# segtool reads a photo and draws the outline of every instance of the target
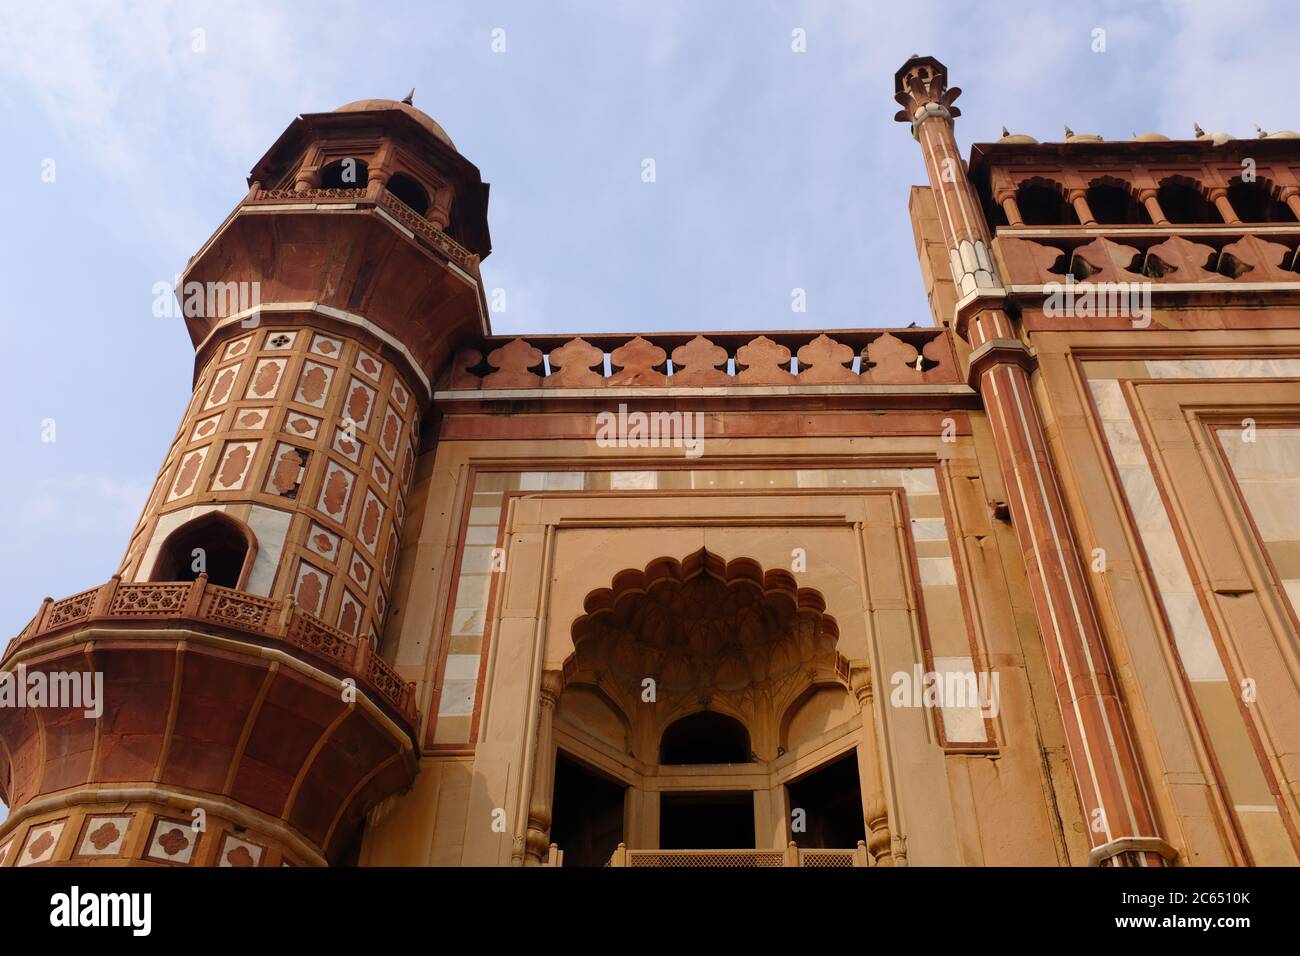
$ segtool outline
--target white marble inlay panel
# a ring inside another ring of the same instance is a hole
[[[657,488],[657,471],[616,471],[610,473],[610,488],[616,490],[652,490]]]
[[[941,711],[943,718],[944,735],[950,743],[979,743],[987,741],[982,703],[980,699],[979,676],[970,657],[936,657],[934,661],[935,672],[942,677]],[[985,687],[992,704],[993,685],[987,682],[991,678],[985,677]]]
[[[1103,434],[1119,472],[1122,490],[1135,519],[1183,666],[1192,680],[1226,680],[1226,674],[1173,531],[1171,520],[1157,489],[1150,463],[1141,445],[1118,380],[1098,378],[1087,381],[1102,422]],[[1150,360],[1145,363],[1149,376],[1154,379],[1300,377],[1300,359],[1234,360],[1204,360]],[[1289,516],[1269,514],[1269,520],[1276,520],[1278,528],[1295,526],[1300,539],[1300,508],[1291,507]],[[1230,460],[1250,459],[1250,451],[1228,448]],[[1300,502],[1300,481],[1291,500]],[[1261,461],[1256,469],[1269,467]]]

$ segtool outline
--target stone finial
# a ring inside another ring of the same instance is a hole
[[[1069,143],[1080,142],[1099,142],[1103,141],[1100,135],[1093,133],[1076,133],[1067,124],[1064,128],[1065,134],[1065,142]]]
[[[947,68],[933,57],[912,56],[895,74],[895,100],[903,107],[894,117],[897,122],[911,122],[914,135],[920,121],[930,115],[937,115],[950,119],[961,115],[960,110],[952,105],[962,92],[958,87],[948,88]]]
[[[1207,132],[1200,127],[1199,124],[1194,124],[1194,128],[1197,140],[1207,140],[1212,142],[1217,146],[1235,138],[1227,132]]]
[[[400,101],[403,103],[409,105],[413,105],[413,100],[415,89],[416,88],[412,88],[408,94]]]
[[[1007,128],[1003,125],[1002,130],[1002,136],[998,141],[999,143],[1022,144],[1036,144],[1037,140],[1030,136],[1023,134],[1014,134],[1009,132]]]

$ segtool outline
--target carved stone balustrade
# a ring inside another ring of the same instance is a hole
[[[68,632],[99,624],[165,623],[169,626],[191,624],[216,625],[272,646],[282,645],[307,655],[356,680],[359,688],[392,711],[413,732],[418,723],[414,683],[404,681],[371,647],[369,641],[353,637],[300,610],[289,601],[276,601],[200,581],[188,582],[128,583],[115,580],[58,601],[47,601],[32,622],[6,647],[0,668],[18,651]]]
[[[390,192],[381,190],[376,196],[369,196],[366,189],[332,188],[310,188],[299,190],[291,188],[267,189],[256,186],[241,204],[249,206],[280,206],[298,204],[331,205],[346,205],[359,209],[380,209],[442,255],[475,277],[479,278],[479,257],[457,242]]]
[[[1300,225],[1248,232],[1226,228],[1168,230],[1142,229],[1108,230],[1105,235],[1069,234],[1064,230],[1049,236],[1022,236],[999,233],[993,244],[1004,282],[1013,287],[1066,281],[1069,275],[1076,281],[1150,283],[1154,289],[1174,284],[1249,283],[1300,283]]]
[[[210,865],[229,858],[236,837],[249,855],[235,866],[256,865],[263,856],[295,866],[351,863],[366,816],[380,801],[410,786],[417,768],[415,688],[375,654],[372,646],[301,611],[290,599],[274,600],[210,584],[202,574],[195,582],[108,583],[62,600],[46,600],[35,618],[5,649],[0,672],[40,686],[91,686],[78,697],[0,709],[0,796],[11,808],[0,833],[66,815],[68,806],[113,804],[129,827],[177,826],[193,841],[164,851],[124,850],[116,858],[167,862],[177,847],[190,847],[180,862]],[[207,828],[196,837],[187,822],[197,807],[204,811]]]

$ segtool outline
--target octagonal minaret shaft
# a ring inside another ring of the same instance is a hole
[[[953,104],[961,90],[948,87],[946,68],[934,58],[913,56],[896,72],[895,99],[903,107],[894,119],[909,123],[923,155],[959,297],[952,325],[971,347],[967,380],[977,386],[988,414],[1015,530],[1023,555],[1036,615],[1057,697],[1078,794],[1089,828],[1093,862],[1105,865],[1157,865],[1172,853],[1157,832],[1152,807],[1087,584],[1030,382],[1031,356],[1017,336],[1002,306],[1006,296],[991,256],[992,237],[957,149],[953,119],[961,113]]]
[[[376,643],[382,632],[419,434],[421,414],[443,362],[465,336],[478,335],[485,325],[477,261],[488,249],[485,209],[486,188],[438,124],[408,103],[365,99],[330,112],[297,118],[253,169],[250,193],[189,264],[178,293],[196,352],[195,392],[121,568],[126,580],[156,580],[191,549],[175,533],[209,510],[244,526],[251,547],[243,568],[219,582],[271,598],[292,598],[300,609],[349,634]],[[224,299],[207,294],[211,289],[240,293]]]
[[[105,678],[101,711],[58,715],[0,714],[0,792],[12,810],[0,828],[0,848],[16,839],[27,861],[257,866],[343,864],[354,859],[366,815],[376,803],[408,786],[416,773],[418,723],[414,684],[378,655],[424,414],[447,358],[465,341],[488,331],[478,263],[490,250],[486,219],[487,186],[438,125],[408,103],[366,99],[334,112],[299,116],[254,167],[247,195],[191,260],[175,293],[196,353],[193,391],[120,567],[109,583],[43,606],[0,661],[0,669],[75,670],[88,667]]]

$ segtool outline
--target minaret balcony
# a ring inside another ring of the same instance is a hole
[[[59,601],[46,600],[32,622],[9,644],[0,660],[0,673],[12,694],[21,686],[24,701],[0,711],[0,794],[11,808],[0,834],[67,818],[69,806],[81,814],[103,806],[137,828],[182,822],[182,832],[191,837],[189,818],[202,809],[207,819],[193,856],[209,866],[231,849],[222,841],[237,838],[270,859],[301,866],[354,862],[367,813],[383,799],[408,788],[416,773],[418,718],[414,687],[376,654],[370,644],[306,614],[289,599],[273,600],[210,583],[203,574],[194,581],[130,583],[117,579]]]
[[[221,304],[209,314],[186,315],[185,321],[201,364],[229,337],[242,333],[249,314],[304,307],[372,332],[392,347],[391,359],[413,365],[413,379],[437,377],[454,351],[465,339],[479,339],[491,331],[479,256],[390,191],[372,188],[265,188],[256,183],[191,260],[179,281],[178,288],[245,283],[255,290],[253,308],[237,312]]]
[[[256,186],[240,205],[291,210],[301,207],[314,209],[324,207],[340,209],[377,210],[379,214],[395,222],[442,258],[458,266],[480,281],[479,256],[467,249],[388,190],[381,190],[376,193],[363,188],[283,188],[269,189]]]
[[[368,640],[354,637],[295,607],[292,599],[274,600],[209,583],[202,574],[197,581],[132,583],[115,580],[57,601],[47,599],[31,622],[9,644],[0,660],[0,670],[7,669],[16,653],[52,643],[57,639],[93,627],[122,628],[123,639],[132,639],[131,630],[149,624],[151,634],[161,629],[193,628],[272,649],[283,650],[344,680],[353,680],[358,693],[365,694],[413,737],[418,725],[414,682],[407,682],[373,650]]]

